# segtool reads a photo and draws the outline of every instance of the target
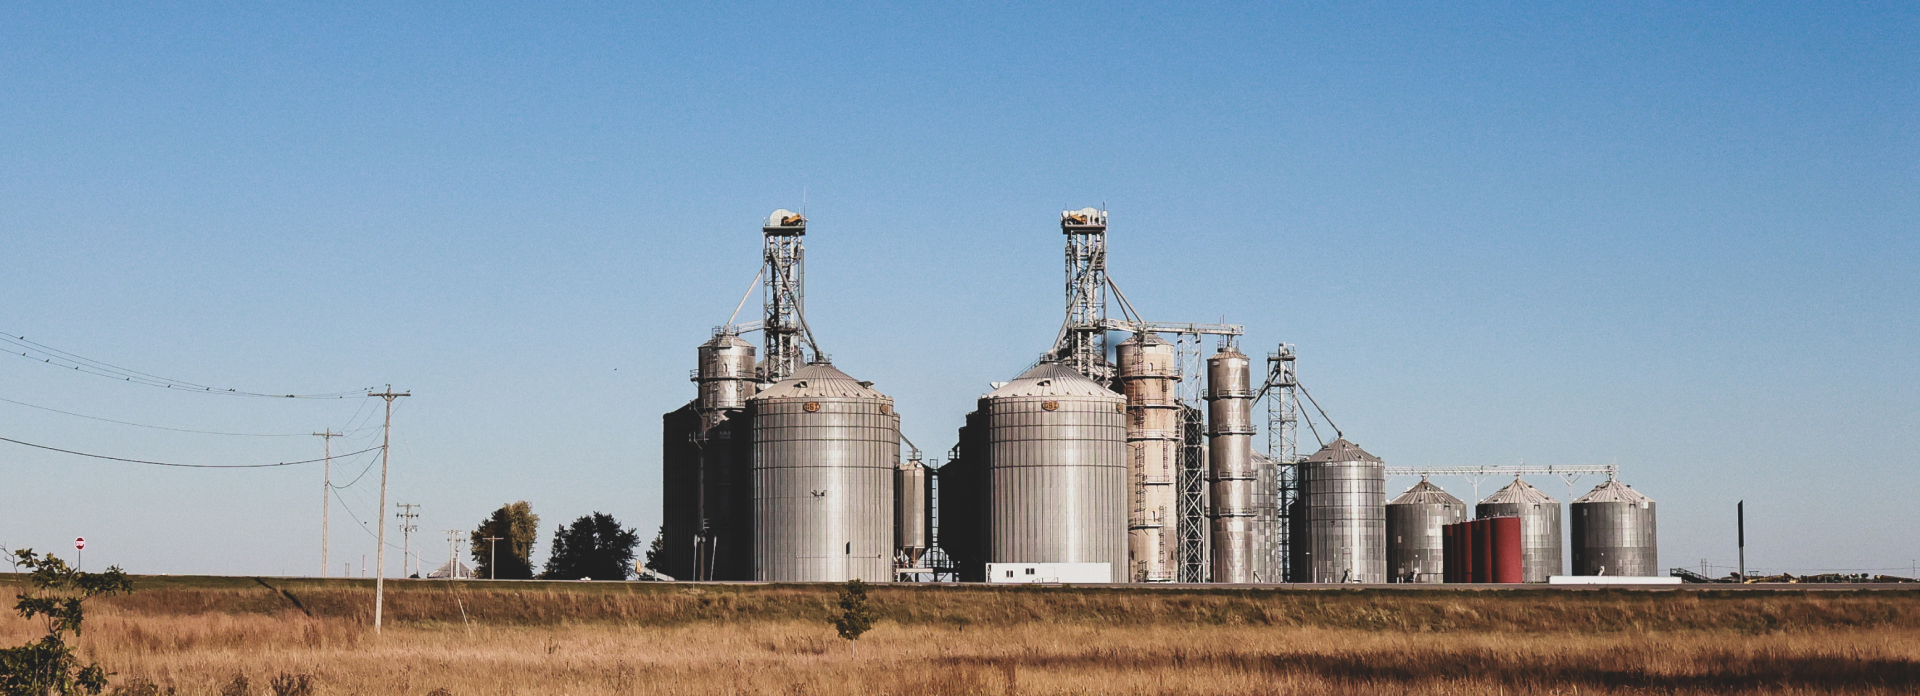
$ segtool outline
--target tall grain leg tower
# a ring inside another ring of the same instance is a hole
[[[765,314],[762,326],[765,344],[763,381],[771,383],[786,378],[807,362],[801,344],[813,344],[804,320],[804,238],[807,220],[801,215],[781,208],[770,215],[763,227],[766,282],[765,291]]]
[[[1104,386],[1111,385],[1114,377],[1112,367],[1106,359],[1106,293],[1107,289],[1106,252],[1107,212],[1092,208],[1062,212],[1061,229],[1066,238],[1066,275],[1067,315],[1051,357]]]

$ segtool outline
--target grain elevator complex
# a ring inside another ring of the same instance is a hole
[[[1564,576],[1652,576],[1657,567],[1653,500],[1616,480],[1614,467],[1395,467],[1346,438],[1296,377],[1294,346],[1283,343],[1266,356],[1263,374],[1240,348],[1240,325],[1148,321],[1107,274],[1107,213],[1090,208],[1064,212],[1066,322],[1035,362],[989,384],[958,426],[957,443],[942,466],[902,437],[895,403],[876,384],[856,378],[859,367],[834,365],[816,343],[804,309],[805,216],[779,209],[764,222],[760,277],[764,314],[756,321],[735,323],[740,310],[695,350],[692,400],[663,417],[663,559],[654,570],[678,580],[787,582],[900,581],[1131,583],[1363,583],[1544,582]],[[1608,477],[1563,513],[1561,503],[1520,476],[1557,475],[1568,483],[1587,473]],[[1472,507],[1429,480],[1436,476],[1512,479]],[[1388,476],[1420,476],[1419,483],[1388,501]],[[1302,421],[1321,447],[1302,456],[1296,447]],[[1572,526],[1563,554],[1563,518]]]

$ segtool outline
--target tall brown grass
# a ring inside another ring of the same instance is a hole
[[[1920,694],[1920,595],[1907,592],[1702,593],[1526,590],[1491,592],[1148,590],[1054,588],[880,587],[872,595],[883,620],[852,653],[827,624],[835,596],[831,586],[705,586],[593,583],[389,583],[386,632],[370,632],[370,588],[356,582],[143,578],[136,594],[97,603],[81,640],[82,650],[117,673],[116,684],[151,681],[157,693],[223,694],[244,681],[258,695],[305,678],[313,694],[593,694],[1072,694],[1627,693]],[[10,617],[0,621],[0,644],[18,644],[33,636],[34,626]]]

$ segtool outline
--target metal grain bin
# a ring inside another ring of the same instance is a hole
[[[1251,415],[1253,401],[1249,358],[1230,346],[1222,346],[1207,362],[1208,375],[1206,399],[1209,407],[1209,467],[1212,567],[1212,581],[1222,583],[1245,583],[1254,581],[1253,557],[1257,542],[1253,528],[1258,513],[1255,490],[1256,480],[1251,441],[1255,432]]]
[[[893,469],[899,461],[899,421],[891,399],[827,364],[817,363],[802,367],[749,400],[753,437],[754,579],[764,581],[837,582],[858,578],[869,581],[890,581],[893,552]]]
[[[1292,564],[1295,582],[1336,583],[1340,582],[1383,583],[1387,580],[1386,537],[1383,461],[1344,439],[1338,439],[1299,463],[1299,494],[1294,506]]]
[[[703,410],[739,410],[746,408],[746,401],[754,394],[755,368],[755,347],[731,333],[720,333],[699,347],[695,379],[699,386],[699,407]]]
[[[1655,504],[1650,498],[1615,480],[1610,479],[1570,504],[1572,574],[1600,576],[1658,576]]]
[[[917,567],[929,544],[929,479],[928,470],[924,463],[916,460],[899,463],[894,470],[894,533],[898,559],[908,567]]]
[[[988,561],[995,563],[1110,563],[1113,583],[1127,581],[1127,530],[1126,399],[1067,367],[1046,362],[981,397],[978,407],[985,429],[981,445],[989,471]],[[973,459],[971,448],[963,456]]]
[[[1120,389],[1126,398],[1126,459],[1130,484],[1128,512],[1129,581],[1138,582],[1174,582],[1178,552],[1176,475],[1181,443],[1181,407],[1176,398],[1175,386],[1178,375],[1174,346],[1154,334],[1137,334],[1116,345]]]
[[[1446,492],[1423,477],[1419,483],[1385,505],[1387,556],[1391,583],[1439,583],[1444,580],[1445,562],[1442,535],[1443,526],[1467,520],[1467,507],[1464,502]]]
[[[1255,513],[1252,524],[1253,552],[1250,559],[1251,583],[1274,583],[1286,581],[1279,574],[1281,566],[1279,541],[1278,478],[1278,464],[1262,453],[1255,450],[1252,454],[1255,477],[1253,495]]]
[[[699,472],[700,456],[695,442],[700,426],[700,417],[696,408],[697,402],[690,402],[681,408],[663,415],[662,442],[662,498],[664,554],[662,560],[652,569],[676,579],[684,580],[693,579],[696,554],[696,538],[700,531],[700,515],[698,505],[700,490]]]
[[[1562,574],[1563,568],[1561,511],[1559,502],[1522,480],[1516,480],[1483,500],[1476,507],[1476,517],[1519,517],[1521,524],[1524,582],[1535,583],[1547,582],[1550,576]]]

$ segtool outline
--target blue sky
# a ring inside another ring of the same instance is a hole
[[[1150,319],[1245,323],[1250,354],[1295,342],[1303,378],[1352,439],[1396,465],[1619,462],[1625,479],[1660,502],[1663,566],[1733,563],[1733,503],[1748,501],[1750,566],[1793,570],[1904,567],[1916,556],[1920,399],[1920,10],[1904,3],[1664,5],[965,5],[577,5],[566,8],[337,5],[5,6],[0,18],[0,331],[127,367],[186,380],[263,391],[327,391],[388,384],[413,391],[394,417],[393,501],[423,504],[419,545],[444,561],[444,529],[468,529],[499,503],[527,499],[551,526],[598,509],[651,532],[658,519],[659,415],[691,397],[691,350],[731,311],[758,263],[758,220],[776,207],[809,209],[809,320],[836,364],[897,398],[908,437],[943,452],[975,397],[1044,351],[1060,320],[1060,209],[1105,204],[1112,213],[1112,275]],[[194,472],[91,460],[0,444],[0,544],[56,549],[87,535],[89,565],[118,562],[134,572],[300,574],[318,570],[320,474],[316,468]],[[111,419],[195,430],[287,434],[360,426],[368,404],[210,397],[128,385],[0,355],[0,398]],[[131,428],[0,402],[0,437],[125,457],[223,464],[308,459],[321,449],[316,437],[242,438]],[[335,506],[333,568],[373,551],[370,535]],[[340,493],[362,521],[375,512],[372,477]],[[1564,483],[1534,480],[1565,501]]]

